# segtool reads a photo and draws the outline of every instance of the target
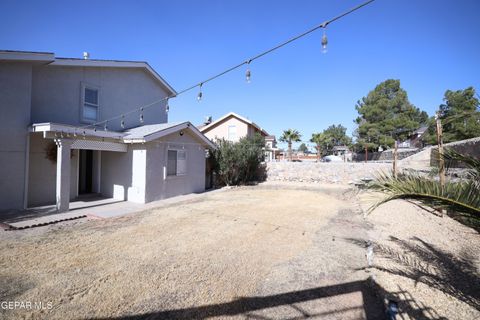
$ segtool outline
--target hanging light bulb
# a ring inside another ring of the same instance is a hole
[[[95,126],[94,128],[94,132],[97,132],[97,128]]]
[[[87,138],[86,137],[86,133],[84,129],[83,131],[83,139]]]
[[[140,108],[140,123],[142,123],[143,125],[144,121],[143,108],[144,107]]]
[[[76,129],[74,129],[74,131],[73,136],[76,137],[77,137]]]
[[[202,91],[202,87],[203,83],[200,83],[199,88],[199,92],[197,96],[197,100],[200,102],[202,99],[203,95]]]
[[[322,48],[322,53],[327,53],[327,48],[328,40],[326,35],[325,26],[323,29],[323,34],[321,42]]]
[[[121,124],[121,126],[124,130],[125,126],[124,115],[122,115]]]
[[[169,107],[169,98],[167,98],[166,101],[165,112],[168,113],[170,108]]]
[[[108,131],[108,121],[106,121],[104,125],[104,131]]]
[[[251,72],[249,68],[249,65],[251,61],[250,59],[247,63],[247,68],[245,76],[246,78],[246,82],[249,83],[251,82]]]

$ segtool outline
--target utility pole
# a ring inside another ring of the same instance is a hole
[[[443,141],[442,137],[443,135],[442,126],[439,114],[439,112],[437,112],[435,116],[436,124],[436,129],[438,148],[439,171],[439,176],[441,188],[443,189],[445,185],[445,167],[444,158]]]

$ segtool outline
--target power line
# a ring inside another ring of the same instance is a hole
[[[105,125],[109,122],[114,120],[123,118],[128,115],[138,112],[142,112],[146,109],[161,102],[167,101],[171,98],[173,98],[199,87],[201,89],[203,85],[233,71],[245,65],[248,65],[252,62],[297,40],[321,28],[325,29],[330,24],[350,14],[371,3],[376,0],[369,0],[348,10],[308,30],[281,43],[242,62],[223,71],[204,80],[184,89],[179,91],[176,95],[164,97],[142,106],[131,110],[114,117],[104,120],[87,125],[79,127],[79,129],[95,128],[100,125]],[[143,112],[141,115],[141,119],[143,119]]]

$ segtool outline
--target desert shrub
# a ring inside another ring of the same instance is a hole
[[[237,142],[233,142],[222,139],[216,141],[218,148],[211,151],[214,171],[216,175],[216,184],[221,185],[240,185],[255,181],[263,180],[265,177],[264,168],[262,165],[264,158],[264,147],[265,145],[264,138],[257,133],[253,138],[242,138]]]

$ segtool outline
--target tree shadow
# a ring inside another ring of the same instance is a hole
[[[247,319],[290,319],[324,318],[333,319],[351,318],[350,312],[357,314],[363,310],[364,318],[369,320],[380,319],[385,319],[386,315],[382,297],[386,292],[370,278],[366,280],[350,282],[334,285],[264,296],[239,298],[230,302],[179,309],[166,310],[127,316],[97,318],[98,320],[103,319],[131,320],[138,319],[205,319],[213,317],[243,316]],[[322,301],[328,306],[328,310],[314,311],[301,303],[322,299],[329,299],[333,297],[348,294],[360,291],[363,302],[359,305],[336,305],[330,300]],[[432,314],[428,308],[423,309],[418,305],[408,312],[410,314],[417,315]],[[400,290],[397,295],[399,299],[411,299],[407,292]],[[443,319],[433,316],[427,319]],[[276,310],[275,316],[270,315]]]
[[[394,262],[394,266],[385,267],[373,264],[373,268],[396,275],[409,278],[415,281],[415,285],[420,282],[443,292],[455,298],[468,304],[474,308],[480,311],[480,292],[479,288],[480,278],[474,263],[476,259],[470,252],[463,251],[456,255],[443,251],[417,237],[413,237],[410,242],[393,237],[389,239],[395,244],[391,246],[380,244],[373,244],[375,254]],[[357,239],[345,239],[360,246],[365,246],[365,241]]]

